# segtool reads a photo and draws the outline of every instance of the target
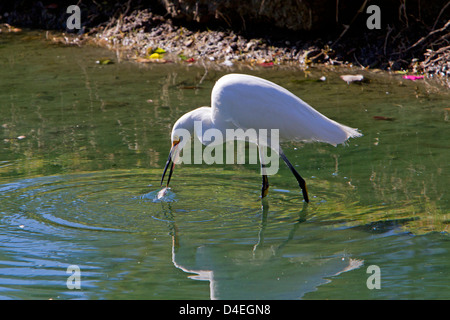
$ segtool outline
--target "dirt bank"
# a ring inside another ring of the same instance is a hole
[[[82,29],[68,32],[65,23],[68,16],[64,2],[58,4],[26,1],[0,6],[0,22],[7,23],[2,30],[7,33],[18,26],[59,30],[67,33],[51,33],[49,40],[78,45],[90,43],[107,47],[116,51],[120,59],[132,59],[140,63],[211,63],[225,65],[245,64],[272,67],[279,65],[288,65],[305,68],[315,64],[355,66],[359,68],[377,68],[385,70],[403,70],[428,76],[448,79],[450,75],[450,2],[444,3],[432,0],[425,6],[416,1],[391,1],[389,5],[379,1],[378,5],[383,15],[378,29],[369,30],[366,24],[370,15],[366,11],[368,5],[377,1],[356,1],[352,7],[343,5],[336,1],[318,1],[315,6],[307,1],[301,9],[296,1],[283,2],[283,10],[270,13],[280,6],[279,1],[251,0],[252,5],[237,5],[237,1],[221,1],[186,0],[130,1],[122,4],[103,2],[78,1],[81,11]],[[292,17],[302,17],[309,12],[309,16],[296,23]],[[323,5],[318,9],[319,2]]]

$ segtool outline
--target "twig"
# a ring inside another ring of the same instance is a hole
[[[336,23],[340,22],[339,21],[339,0],[336,0]]]
[[[402,17],[401,16],[403,10],[403,15],[405,19],[404,23],[405,23],[408,28],[408,18],[406,12],[406,0],[402,0],[400,5],[399,8],[399,15],[398,17],[399,21],[402,21]]]
[[[353,51],[353,56],[355,60],[359,65],[362,69],[366,69],[366,67],[365,67],[360,63],[356,57],[355,51],[354,53]]]
[[[386,55],[386,51],[387,43],[389,36],[393,29],[394,28],[392,28],[388,25],[387,27],[388,31],[387,31],[384,43],[383,50],[385,57]]]
[[[415,47],[426,40],[427,39],[434,34],[441,32],[447,29],[448,26],[450,26],[450,19],[442,28],[435,30],[431,31],[427,36],[421,38],[415,43],[411,46],[405,50],[405,52],[410,50],[411,49]]]
[[[430,52],[429,52],[428,56],[422,63],[423,68],[425,68],[429,66],[431,64],[443,59],[445,54],[439,57],[435,58],[437,56],[442,53],[443,53],[448,50],[449,52],[450,50],[450,44],[449,46],[443,47],[436,51]]]
[[[198,84],[198,87],[202,84],[208,73],[208,69],[205,64],[204,62],[202,63],[205,70],[205,73],[204,74],[200,80]]]
[[[440,18],[440,17],[447,7],[450,5],[450,1],[448,1],[446,5],[443,7],[438,15],[434,24],[432,28],[432,30],[435,30],[435,28]]]
[[[330,47],[333,48],[336,43],[341,39],[348,30],[352,24],[356,19],[359,15],[364,9],[365,8],[368,1],[369,0],[365,0],[361,7],[360,7],[355,15],[349,24],[350,25],[344,25],[344,29],[345,28],[338,38]]]

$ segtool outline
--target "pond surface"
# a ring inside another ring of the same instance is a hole
[[[206,68],[195,66],[167,64],[138,65],[132,62],[118,61],[114,53],[97,48],[67,47],[49,43],[43,33],[0,34],[0,299],[450,299],[449,176],[449,92],[426,81],[406,81],[400,75],[362,72],[371,82],[349,85],[340,79],[340,71],[311,69],[307,72],[285,68]],[[174,122],[185,112],[210,103],[210,92],[217,79],[229,72],[249,73],[271,80],[287,88],[330,118],[361,130],[364,136],[337,147],[320,143],[312,144],[290,143],[283,145],[286,155],[306,180],[311,201],[305,205],[295,179],[284,164],[270,180],[270,192],[264,204],[260,199],[261,178],[258,165],[177,165],[168,192],[161,200],[157,197],[161,175],[170,147],[170,131]],[[111,58],[115,64],[95,64],[100,58]],[[81,287],[72,289],[78,274]],[[371,273],[372,266],[377,266],[380,273]],[[381,289],[369,289],[378,282]],[[316,81],[324,75],[327,81]]]

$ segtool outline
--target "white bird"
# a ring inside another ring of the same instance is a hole
[[[182,129],[187,130],[191,136],[195,133],[203,144],[208,144],[200,139],[206,130],[213,128],[217,129],[224,134],[227,129],[241,129],[246,130],[253,127],[258,133],[260,129],[278,129],[280,141],[324,142],[335,146],[343,143],[352,137],[363,136],[358,130],[348,127],[326,117],[289,91],[273,82],[254,76],[239,74],[229,74],[220,78],[213,87],[211,97],[211,107],[201,107],[187,113],[178,119],[174,125],[171,136],[172,146],[161,180],[162,185],[167,169],[171,165],[167,184],[167,188],[175,165],[174,160],[182,148],[177,130]],[[280,147],[274,148],[268,141],[268,146],[279,154],[296,178],[302,191],[304,200],[309,203],[308,194],[305,181],[295,169],[283,152]],[[269,186],[267,175],[262,173],[263,179],[261,194],[262,199],[267,195]],[[194,132],[194,121],[201,121],[203,133]],[[260,152],[260,160],[262,172],[264,167]],[[252,141],[257,144],[260,150],[263,146],[257,142]]]

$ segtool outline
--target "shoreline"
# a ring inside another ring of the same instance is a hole
[[[397,62],[389,60],[387,55],[380,55],[380,51],[395,50],[387,47],[387,37],[378,37],[379,44],[384,43],[384,47],[371,50],[377,44],[368,44],[358,49],[357,44],[364,42],[351,37],[332,39],[298,39],[287,34],[275,37],[269,35],[265,37],[244,35],[229,28],[200,29],[199,25],[194,26],[153,13],[147,9],[134,11],[111,18],[108,22],[101,23],[87,30],[83,28],[79,33],[47,30],[47,39],[56,43],[81,46],[91,44],[114,51],[118,59],[129,60],[144,64],[157,63],[170,63],[197,64],[201,66],[218,66],[231,67],[238,65],[268,68],[286,66],[305,70],[313,66],[338,67],[346,67],[353,70],[380,70],[412,75],[418,75],[436,79],[450,89],[450,46],[443,46],[435,50],[427,49],[422,59],[416,58],[399,58]],[[20,28],[4,23],[0,27],[2,32],[20,32]],[[425,42],[427,37],[422,37],[407,48],[405,51],[418,47]],[[444,33],[450,26],[450,20],[442,28],[434,30],[435,34]],[[355,55],[357,50],[361,51],[360,56]]]

